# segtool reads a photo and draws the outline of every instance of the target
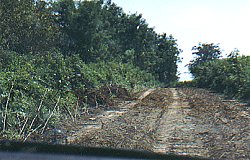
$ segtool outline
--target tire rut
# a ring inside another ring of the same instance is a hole
[[[193,117],[188,116],[188,113],[191,112],[191,109],[187,102],[184,102],[180,97],[179,92],[174,88],[170,88],[173,95],[173,103],[168,106],[166,111],[165,111],[160,119],[158,127],[155,134],[155,143],[153,151],[159,153],[172,153],[182,155],[196,156],[203,157],[208,157],[208,150],[204,146],[203,142],[197,137],[197,132],[201,133],[202,132],[207,132],[202,127],[193,123]]]

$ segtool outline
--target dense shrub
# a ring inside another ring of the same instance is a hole
[[[157,82],[152,74],[146,72],[141,70],[133,65],[129,63],[111,62],[101,62],[99,63],[93,63],[88,66],[95,72],[100,74],[99,75],[100,80],[98,85],[102,85],[103,83],[114,84],[118,84],[124,87],[132,89],[138,89],[148,87],[152,87],[160,84]]]
[[[230,97],[234,97],[248,99],[250,98],[250,57],[248,56],[232,56],[232,55],[225,59],[220,59],[213,61],[207,62],[200,65],[195,68],[195,81],[197,86],[199,87],[203,87],[212,89],[216,91],[224,93]]]
[[[42,54],[40,56],[29,54],[22,55],[14,52],[0,50],[1,59],[0,64],[1,68],[0,73],[0,102],[1,134],[10,138],[20,138],[24,139],[34,132],[43,133],[46,128],[56,126],[59,119],[64,117],[68,117],[74,121],[80,113],[82,111],[93,104],[89,93],[96,93],[94,89],[101,91],[103,86],[120,86],[129,89],[139,89],[143,87],[148,87],[159,84],[150,73],[141,70],[129,63],[125,64],[118,62],[103,62],[86,64],[76,55],[68,57],[63,55],[56,51],[53,51]],[[109,92],[115,97],[114,92]],[[110,100],[105,100],[102,102],[107,102]],[[85,98],[90,100],[84,101]],[[109,98],[111,95],[107,95]]]

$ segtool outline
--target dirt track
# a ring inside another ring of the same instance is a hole
[[[203,142],[197,138],[197,134],[206,131],[206,127],[204,131],[204,127],[196,124],[192,121],[192,117],[187,114],[191,112],[191,108],[188,103],[181,100],[179,94],[176,89],[171,89],[173,96],[174,102],[167,107],[167,111],[162,116],[157,130],[156,131],[157,136],[156,137],[156,145],[154,149],[155,152],[166,153],[172,153],[184,155],[196,156],[207,157],[208,155],[208,150],[204,146]]]
[[[121,148],[146,150],[156,152],[195,156],[218,159],[250,159],[250,125],[249,127],[250,118],[249,105],[235,101],[224,100],[223,98],[205,90],[195,89],[169,89],[153,89],[142,93],[140,97],[133,101],[124,101],[111,110],[101,112],[101,114],[93,114],[83,120],[77,125],[71,128],[73,131],[69,133],[68,142],[74,144],[79,144],[87,146]]]

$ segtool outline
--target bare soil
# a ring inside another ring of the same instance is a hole
[[[250,108],[249,103],[245,103],[234,100],[230,100],[226,99],[222,96],[208,91],[203,89],[179,89],[183,94],[183,101],[188,102],[193,111],[187,114],[193,118],[193,123],[200,126],[204,127],[204,132],[196,135],[203,142],[204,146],[208,151],[207,157],[218,159],[250,159]]]
[[[127,99],[118,103],[108,109],[101,109],[97,112],[90,112],[74,123],[67,122],[63,124],[61,129],[67,131],[67,139],[68,143],[94,147],[102,147],[144,150],[166,154],[172,153],[180,155],[187,155],[191,156],[215,159],[250,159],[250,109],[249,104],[233,100],[227,100],[223,97],[209,91],[203,89],[185,88],[159,88],[145,91],[132,100]]]

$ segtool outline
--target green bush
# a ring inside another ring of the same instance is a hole
[[[98,62],[100,63],[95,63],[89,64],[89,66],[94,72],[99,74],[100,81],[98,82],[98,86],[102,85],[103,83],[106,84],[117,84],[129,89],[138,89],[148,87],[152,87],[160,84],[157,82],[152,74],[146,72],[141,70],[133,65],[129,63],[111,62]]]
[[[88,99],[88,90],[93,91],[93,88],[97,90],[103,86],[120,86],[131,90],[140,89],[144,87],[150,87],[160,84],[154,78],[152,74],[143,71],[129,63],[125,64],[118,62],[102,62],[86,64],[77,55],[71,56],[65,56],[57,51],[46,52],[40,55],[27,54],[23,55],[18,53],[0,50],[0,64],[1,68],[0,73],[0,106],[1,130],[2,135],[8,138],[19,138],[25,140],[33,133],[43,133],[48,128],[56,127],[60,118],[70,117],[74,122],[83,110],[88,106],[88,102],[84,101],[84,98]]]
[[[196,74],[194,81],[195,81],[197,86],[199,87],[203,87],[212,89],[219,92],[222,92],[231,97],[235,97],[239,98],[248,99],[250,98],[250,57],[248,56],[232,56],[232,55],[225,59],[220,59],[213,61],[207,62],[197,66],[194,70],[195,70],[195,76]]]

